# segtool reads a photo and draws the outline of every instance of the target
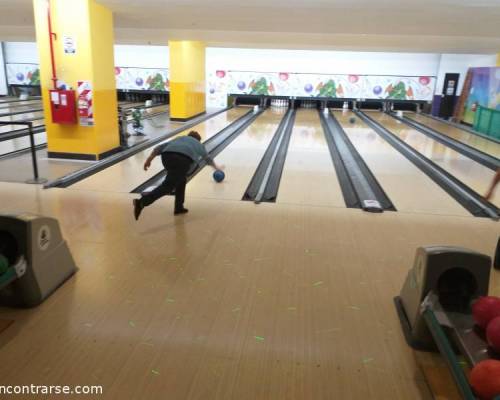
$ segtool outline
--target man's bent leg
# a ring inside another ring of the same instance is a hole
[[[150,192],[143,194],[140,200],[143,207],[148,206],[160,198],[171,193],[176,186],[177,183],[174,178],[171,174],[167,174],[165,180],[157,187]]]

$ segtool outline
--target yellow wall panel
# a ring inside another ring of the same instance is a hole
[[[206,111],[205,102],[205,47],[204,43],[195,41],[169,41],[170,63],[170,117],[174,119],[188,119]]]

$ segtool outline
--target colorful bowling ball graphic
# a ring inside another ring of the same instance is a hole
[[[307,93],[311,93],[313,89],[313,85],[308,83],[308,85],[307,83],[304,87],[304,91]]]
[[[136,78],[135,82],[137,86],[142,86],[144,83],[143,79],[139,77],[137,78]]]
[[[279,79],[283,81],[287,81],[289,77],[289,74],[287,73],[279,73]]]
[[[241,81],[239,81],[237,85],[238,89],[240,90],[244,90],[246,86],[245,82]]]
[[[359,78],[359,76],[357,75],[349,75],[348,79],[350,83],[354,83],[358,82]]]
[[[382,93],[383,89],[380,85],[378,85],[373,88],[373,93],[378,96],[379,95]]]
[[[430,78],[425,76],[424,76],[419,78],[419,83],[422,85],[428,85],[430,82]]]
[[[115,70],[115,75],[119,75],[121,72],[121,68],[119,67],[115,67],[114,72]]]
[[[216,71],[216,75],[218,78],[222,78],[221,79],[225,77],[226,73],[226,72],[222,70],[218,70]]]
[[[24,74],[20,72],[16,74],[16,79],[19,81],[23,81],[24,79]]]

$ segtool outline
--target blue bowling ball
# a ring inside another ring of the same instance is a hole
[[[219,170],[215,170],[213,174],[213,179],[217,182],[219,183],[223,181],[225,177],[225,173],[223,171]]]

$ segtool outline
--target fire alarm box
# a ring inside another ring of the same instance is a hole
[[[50,101],[52,116],[52,122],[62,124],[75,124],[77,120],[75,100],[75,91],[71,90],[50,90]]]

